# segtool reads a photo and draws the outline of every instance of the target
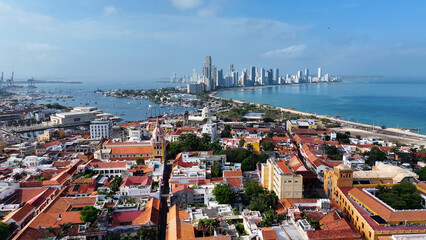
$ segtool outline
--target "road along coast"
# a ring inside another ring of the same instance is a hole
[[[216,99],[225,100],[229,100],[237,104],[254,104],[259,107],[261,106],[273,108],[278,110],[295,114],[298,114],[302,116],[313,116],[319,118],[327,119],[333,122],[341,124],[341,130],[350,131],[352,129],[356,132],[364,133],[369,132],[373,135],[381,136],[381,138],[408,144],[412,144],[416,146],[426,145],[426,135],[419,134],[405,131],[400,129],[394,128],[390,128],[382,129],[381,127],[360,123],[353,122],[339,119],[333,117],[300,111],[283,107],[277,107],[264,104],[252,103],[239,100],[229,99],[216,96],[220,91],[216,91],[209,94],[209,96]]]

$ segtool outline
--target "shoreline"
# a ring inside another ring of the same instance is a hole
[[[338,119],[329,116],[295,110],[290,108],[282,107],[271,106],[266,104],[253,103],[240,100],[231,99],[215,96],[219,93],[224,91],[219,90],[219,91],[210,92],[209,96],[216,99],[224,100],[228,100],[238,104],[254,104],[259,107],[260,106],[270,107],[282,111],[300,115],[305,116],[313,116],[317,118],[321,118],[331,120],[329,121],[339,123],[342,125],[341,129],[346,128],[351,128],[355,130],[360,130],[369,132],[373,135],[385,135],[393,138],[397,138],[402,141],[406,140],[412,142],[416,142],[416,145],[426,145],[426,135],[409,132],[404,131],[400,129],[392,128],[381,129],[380,127],[362,123],[359,123]]]

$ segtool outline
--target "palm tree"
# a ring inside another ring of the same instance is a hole
[[[59,231],[51,226],[50,225],[47,229],[46,227],[46,235],[53,235],[58,239],[60,239],[68,235],[70,229],[72,225],[69,223],[62,223],[64,224],[59,224]]]
[[[212,235],[214,232],[216,224],[216,221],[213,219],[209,219],[203,218],[205,219],[200,219],[198,223],[198,228],[200,228],[201,229],[203,233],[203,237],[205,237],[206,233],[209,235]]]
[[[205,224],[206,233],[208,233],[208,235],[212,235],[214,232],[216,224],[216,221],[213,219],[207,219],[206,223]]]

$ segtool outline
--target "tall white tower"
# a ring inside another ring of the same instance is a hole
[[[318,68],[318,78],[320,79],[322,75],[322,69],[320,68]]]

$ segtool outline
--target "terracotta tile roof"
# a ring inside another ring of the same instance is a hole
[[[136,147],[113,147],[111,150],[111,155],[115,155],[136,154],[152,154],[153,152],[153,147],[151,146],[140,146]]]
[[[278,237],[276,231],[270,228],[262,228],[261,231],[263,239],[264,240],[274,240],[278,239]]]
[[[361,237],[358,233],[351,229],[348,229],[344,230],[322,230],[308,231],[306,232],[310,240],[314,240],[343,239],[357,239],[361,240]]]
[[[224,178],[235,177],[242,177],[242,172],[241,170],[238,170],[234,171],[223,171],[223,176]]]
[[[238,178],[226,178],[226,180],[231,187],[235,187],[240,188],[242,185],[242,179]]]
[[[25,204],[24,206],[13,212],[5,217],[4,221],[6,221],[11,218],[12,219],[17,222],[19,222],[23,220],[28,217],[30,213],[34,210],[35,210],[35,207],[29,204]]]
[[[85,206],[94,206],[96,199],[96,197],[77,197],[79,198],[71,197],[60,197],[55,200],[55,202],[50,205],[46,211],[46,212],[51,213],[59,213],[69,211],[74,208],[82,208]]]
[[[181,185],[177,187],[175,187],[173,188],[172,193],[174,194],[181,191],[188,191],[192,193],[194,192],[194,190],[190,188],[185,185]]]
[[[80,220],[80,211],[73,211],[69,212],[49,213],[47,213],[43,212],[38,215],[35,220],[31,223],[30,227],[36,229],[40,227],[42,227],[46,228],[50,226],[54,227],[52,228],[57,228],[61,224],[69,223],[76,224],[80,224],[84,222]],[[60,221],[57,220],[60,219]]]
[[[53,163],[53,167],[60,168],[66,167],[70,165],[71,163],[71,161],[57,161]]]
[[[59,191],[55,188],[46,188],[46,191],[45,191],[37,196],[28,201],[27,203],[32,205],[33,206],[37,208],[40,206],[57,191]]]
[[[47,190],[46,188],[21,188],[23,189],[18,189],[16,192],[16,197],[13,203],[25,203],[32,199],[33,198],[39,195]]]
[[[126,168],[127,164],[126,162],[97,162],[93,163],[88,164],[96,168]]]
[[[286,162],[280,161],[276,161],[276,163],[281,170],[284,174],[288,174],[293,175],[293,173],[288,167],[285,163]]]
[[[63,144],[59,141],[53,141],[51,142],[50,142],[42,144],[43,147],[46,148],[57,145],[61,145]]]
[[[224,177],[213,177],[210,179],[212,183],[216,183],[225,182],[223,178]]]
[[[134,219],[135,219],[140,215],[141,215],[143,211],[136,210],[138,211],[130,211],[118,212],[114,212],[111,217],[112,219],[112,226],[115,227],[119,226],[122,224],[120,223],[132,222],[133,224]]]
[[[339,217],[338,214],[334,211],[333,211],[329,213],[319,221],[320,223],[324,225],[334,222],[336,220],[340,219],[340,215]]]
[[[160,221],[160,200],[159,200],[155,198],[151,198],[146,204],[145,209],[138,217],[134,219],[132,223],[135,225],[145,225],[151,223],[156,224],[154,225],[159,225]]]
[[[113,142],[112,140],[108,140],[108,141],[104,143],[104,147],[124,147],[139,146],[143,146],[150,145],[152,144],[148,141],[142,142]]]
[[[125,128],[123,127],[136,126],[140,126],[140,123],[138,122],[131,122],[127,123],[123,123],[118,126]]]
[[[91,178],[86,178],[84,179],[75,179],[77,180],[73,181],[73,184],[95,184],[96,182],[96,180]]]
[[[151,185],[152,183],[152,176],[132,176],[124,179],[122,184],[120,185],[122,186],[126,186],[128,187],[134,185]]]

